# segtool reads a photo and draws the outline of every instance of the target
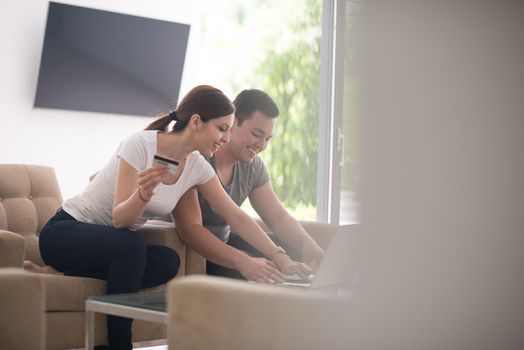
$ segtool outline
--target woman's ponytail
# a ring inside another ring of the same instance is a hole
[[[176,113],[177,112],[173,111],[159,117],[147,126],[144,130],[157,130],[163,132],[167,132],[169,124],[174,120],[176,121]]]
[[[235,113],[235,108],[230,100],[225,96],[221,90],[208,85],[201,85],[192,89],[182,100],[175,110],[161,116],[146,127],[145,130],[157,130],[163,132],[170,132],[168,131],[178,132],[184,130],[189,123],[190,119],[193,114],[198,114],[203,122],[207,122],[210,120]],[[175,123],[170,131],[168,128],[174,120]]]

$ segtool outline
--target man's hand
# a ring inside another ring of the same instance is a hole
[[[281,253],[273,256],[273,261],[278,267],[283,274],[288,275],[292,275],[296,274],[305,280],[309,280],[309,275],[312,274],[312,270],[306,264],[294,261],[286,254]]]
[[[316,243],[312,242],[311,243],[307,242],[309,243],[304,244],[302,248],[302,261],[306,263],[313,271],[316,271],[325,253],[323,249],[319,247]]]
[[[277,266],[272,262],[264,258],[257,258],[251,257],[245,254],[241,261],[237,262],[237,269],[247,280],[252,281],[269,284],[282,282],[285,280],[285,276],[279,271]]]

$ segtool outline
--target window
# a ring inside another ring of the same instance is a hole
[[[359,2],[344,0],[325,0],[323,6],[323,20],[321,85],[325,87],[321,93],[321,100],[319,137],[318,174],[317,192],[319,195],[317,201],[317,220],[339,224],[358,222],[358,199],[356,190],[358,186],[358,133],[358,80],[353,72],[355,57],[358,52],[358,20],[361,7]]]
[[[224,0],[218,1],[200,0],[200,26],[197,26],[199,58],[198,71],[187,71],[194,81],[218,86],[232,98],[244,88],[257,88],[267,91],[276,101],[282,113],[276,123],[275,134],[268,147],[261,155],[268,167],[276,193],[286,207],[296,218],[336,223],[349,223],[358,221],[358,141],[358,82],[352,70],[357,50],[358,18],[362,3],[352,0],[292,0],[288,1],[268,0]],[[247,200],[244,207],[254,215]]]

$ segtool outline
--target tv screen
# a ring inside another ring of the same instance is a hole
[[[38,107],[145,116],[150,116],[167,111],[174,106],[178,98],[189,34],[189,25],[51,2],[50,1],[34,106]]]

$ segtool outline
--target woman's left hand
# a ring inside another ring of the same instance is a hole
[[[305,280],[309,279],[309,275],[312,274],[312,270],[306,264],[294,261],[286,254],[280,253],[273,257],[272,261],[276,264],[282,273],[286,275],[292,275],[296,274]]]

